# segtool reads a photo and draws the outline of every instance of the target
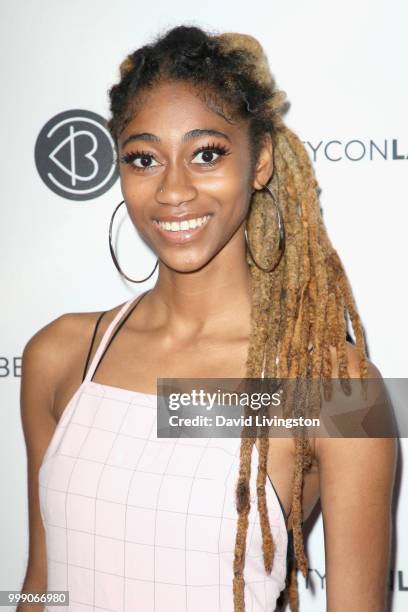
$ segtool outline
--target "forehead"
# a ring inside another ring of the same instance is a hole
[[[224,100],[213,91],[181,81],[166,81],[156,84],[151,88],[140,93],[129,108],[128,117],[125,127],[119,136],[119,142],[123,143],[130,134],[136,130],[154,133],[161,138],[177,138],[194,129],[203,128],[219,130],[227,135],[231,141],[239,141],[247,137],[247,128],[244,121],[233,116],[230,109]]]

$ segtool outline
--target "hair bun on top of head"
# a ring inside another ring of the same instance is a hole
[[[207,42],[208,38],[205,32],[199,28],[192,26],[186,26],[182,25],[171,29],[161,41],[160,46],[164,49],[190,49],[192,50],[199,47]]]
[[[170,58],[170,62],[173,57],[178,61],[194,64],[195,59],[199,60],[212,56],[217,46],[215,41],[204,31],[199,27],[182,25],[173,28],[165,35],[163,39],[159,39],[158,48],[160,54]]]
[[[233,32],[226,32],[213,37],[220,43],[221,47],[224,52],[239,51],[243,51],[254,56],[256,67],[256,74],[257,82],[261,85],[270,88],[272,92],[271,96],[266,103],[270,113],[275,116],[275,127],[280,127],[284,126],[281,116],[287,109],[289,105],[287,98],[287,94],[285,91],[276,89],[275,80],[271,72],[268,59],[262,46],[258,40],[251,35]]]
[[[257,79],[260,84],[267,86],[273,85],[273,78],[269,66],[268,61],[262,46],[256,38],[247,34],[231,32],[226,32],[214,37],[221,43],[222,51],[229,52],[235,50],[240,51],[244,51],[254,56],[256,60],[257,74]]]

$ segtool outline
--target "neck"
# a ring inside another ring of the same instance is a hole
[[[189,273],[180,273],[159,262],[159,276],[156,284],[150,293],[151,315],[156,314],[172,333],[185,336],[216,333],[217,329],[249,331],[251,304],[251,290],[252,282],[249,267],[246,261],[244,245],[239,248],[223,249],[206,265],[199,270]]]

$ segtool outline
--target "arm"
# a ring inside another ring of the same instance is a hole
[[[22,373],[20,393],[21,418],[27,453],[27,472],[29,523],[29,549],[27,569],[24,581],[21,589],[25,591],[47,591],[47,571],[45,541],[45,535],[40,512],[38,489],[38,470],[56,425],[52,412],[58,357],[56,343],[56,328],[61,327],[59,318],[36,333],[25,346],[22,357]],[[39,611],[44,609],[38,606],[22,605],[17,606],[17,612]]]
[[[316,450],[319,463],[320,489],[325,545],[327,612],[386,612],[386,606],[392,525],[391,505],[397,454],[397,446],[395,438],[319,438],[316,442]],[[351,346],[349,350],[350,360],[349,374],[353,378],[358,377],[357,359]],[[373,364],[369,364],[369,378],[382,377]]]

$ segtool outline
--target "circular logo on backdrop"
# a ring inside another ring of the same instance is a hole
[[[73,200],[87,200],[95,198],[108,191],[118,178],[115,149],[113,140],[107,128],[105,119],[94,112],[83,110],[70,110],[58,114],[48,121],[41,130],[37,139],[35,147],[35,161],[37,169],[44,183],[55,193],[65,198]]]

